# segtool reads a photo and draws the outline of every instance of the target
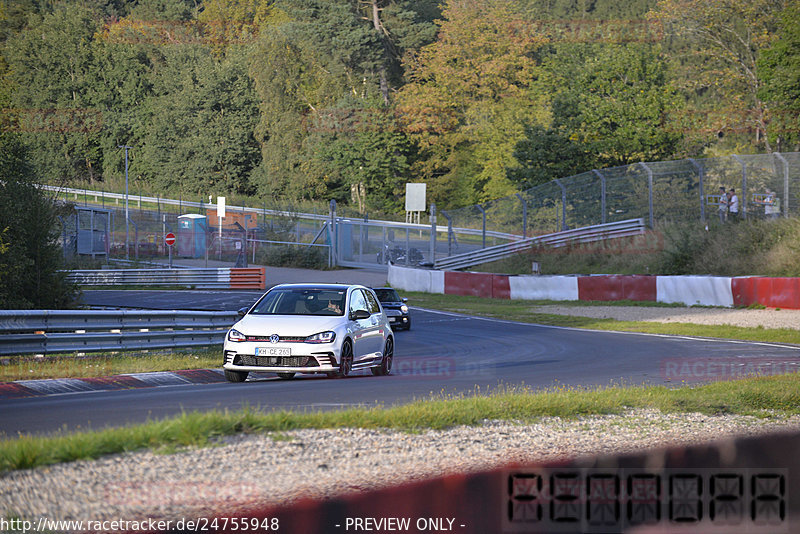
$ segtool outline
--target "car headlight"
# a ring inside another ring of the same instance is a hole
[[[407,314],[409,310],[408,306],[406,305],[401,305],[400,309],[403,314]]]
[[[246,340],[246,338],[242,333],[235,329],[231,329],[228,333],[226,338],[230,341],[235,342],[242,342]]]
[[[328,343],[332,343],[335,339],[335,332],[331,331],[327,331],[308,336],[305,340],[306,343],[313,343],[317,344]]]

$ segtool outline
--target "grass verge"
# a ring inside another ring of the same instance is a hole
[[[49,436],[21,436],[0,441],[0,472],[30,468],[62,462],[88,459],[147,448],[169,452],[185,447],[201,447],[214,445],[220,436],[244,433],[276,433],[277,439],[286,439],[284,432],[295,429],[351,427],[396,429],[406,431],[446,428],[457,425],[477,425],[486,419],[528,422],[547,416],[570,418],[588,415],[619,414],[628,409],[643,408],[657,409],[665,413],[696,412],[715,415],[728,414],[754,415],[761,417],[782,417],[800,414],[800,373],[777,376],[749,378],[674,389],[661,386],[622,387],[616,386],[594,389],[556,387],[537,392],[524,388],[504,388],[483,395],[478,390],[474,394],[447,398],[439,397],[390,408],[350,409],[341,411],[300,413],[283,411],[264,413],[254,407],[233,411],[192,412],[176,417],[134,426],[73,434],[61,433]]]
[[[477,297],[409,292],[403,294],[409,298],[410,305],[432,309],[535,324],[613,331],[621,331],[731,339],[764,342],[775,342],[800,344],[800,330],[784,328],[778,329],[771,329],[759,327],[744,327],[725,325],[702,325],[687,323],[663,323],[639,321],[625,321],[540,313],[535,310],[537,305],[547,304],[570,305],[564,302],[489,299]],[[590,302],[583,305],[609,305],[603,302]]]
[[[113,354],[88,354],[84,356],[68,355],[56,355],[41,357],[23,356],[1,358],[0,363],[0,382],[33,379],[60,378],[87,378],[132,373],[166,371],[189,369],[217,368],[221,366],[222,346],[208,347],[171,351],[132,352]]]

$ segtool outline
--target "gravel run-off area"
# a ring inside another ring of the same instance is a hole
[[[648,410],[636,410],[623,415],[582,417],[578,419],[545,418],[534,423],[519,424],[505,421],[486,421],[479,427],[457,427],[446,430],[409,433],[388,430],[344,429],[291,431],[274,435],[243,435],[221,438],[216,446],[161,454],[144,451],[0,474],[0,512],[6,517],[69,519],[94,521],[145,517],[178,520],[182,518],[210,517],[218,513],[246,512],[251,507],[290,502],[302,497],[324,497],[346,492],[354,492],[456,472],[470,472],[517,462],[540,462],[591,455],[631,452],[671,445],[689,445],[733,436],[752,435],[779,430],[800,430],[800,417],[762,419],[746,416],[708,416],[697,414],[665,414]]]
[[[685,307],[607,306],[544,305],[531,307],[531,313],[542,313],[577,316],[593,318],[607,318],[625,321],[640,321],[670,323],[689,323],[705,325],[726,325],[746,327],[781,328],[800,329],[800,310],[786,309],[731,309],[712,307]]]

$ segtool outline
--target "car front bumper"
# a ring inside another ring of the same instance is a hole
[[[256,348],[255,343],[242,343],[232,348],[226,345],[224,352],[223,369],[235,371],[269,372],[280,373],[284,372],[305,373],[326,373],[338,370],[338,360],[333,351],[333,344],[313,346],[316,350],[307,350],[309,346],[296,344],[287,347],[292,350],[292,356],[255,356]],[[306,349],[299,354],[301,348]]]

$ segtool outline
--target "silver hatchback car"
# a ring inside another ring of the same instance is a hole
[[[391,372],[394,352],[394,338],[387,317],[372,290],[360,285],[328,284],[285,284],[273,287],[254,304],[227,333],[224,345],[224,371],[226,379],[232,382],[244,382],[251,371],[276,373],[280,378],[291,379],[298,373],[325,373],[330,377],[346,377],[352,370],[370,369],[374,375],[386,375]]]

